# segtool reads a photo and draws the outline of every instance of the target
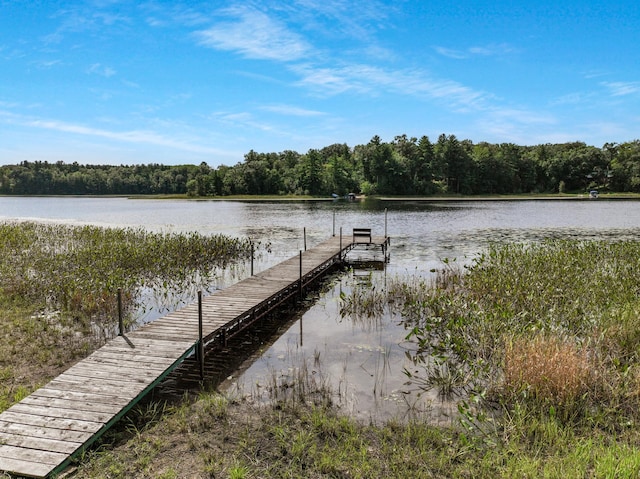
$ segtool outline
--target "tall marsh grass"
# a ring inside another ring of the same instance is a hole
[[[206,287],[221,269],[233,263],[249,258],[251,247],[249,240],[216,235],[207,236],[196,233],[153,233],[137,228],[106,228],[30,222],[0,223],[0,293],[7,298],[17,298],[51,311],[61,311],[81,321],[90,320],[97,324],[108,323],[117,317],[117,303],[115,299],[118,289],[123,290],[126,310],[130,315],[135,311],[149,307],[144,296],[170,300],[173,292]]]
[[[346,311],[358,311],[358,307],[373,304],[372,312],[388,307],[400,314],[409,330],[407,338],[414,346],[408,353],[416,367],[407,373],[414,386],[425,389],[438,389],[445,397],[458,396],[463,405],[461,413],[469,415],[469,400],[482,398],[471,422],[491,416],[497,420],[518,404],[579,426],[617,429],[622,424],[640,423],[640,309],[638,297],[640,290],[640,242],[575,241],[553,240],[531,244],[495,244],[471,264],[456,271],[447,266],[433,279],[415,277],[390,280],[384,300],[378,290],[368,298],[364,290],[343,299]]]

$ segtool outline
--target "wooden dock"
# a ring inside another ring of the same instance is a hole
[[[169,314],[123,336],[118,336],[44,386],[0,414],[0,471],[18,476],[44,478],[58,474],[66,468],[73,459],[102,435],[187,358],[197,353],[201,345],[227,339],[297,295],[302,295],[304,288],[342,261],[345,254],[359,244],[378,245],[385,255],[389,238],[354,237],[350,238],[334,237],[275,266],[252,276],[185,308]],[[201,326],[203,343],[199,342]]]

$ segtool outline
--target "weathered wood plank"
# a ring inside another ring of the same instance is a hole
[[[48,439],[65,442],[79,443],[83,443],[90,439],[94,432],[68,430],[70,429],[60,429],[23,424],[13,423],[4,421],[0,421],[0,427],[4,433],[9,434],[18,435]]]
[[[33,405],[23,402],[19,402],[8,409],[8,411],[39,417],[47,417],[79,421],[99,423],[106,423],[114,415],[107,413],[81,410],[65,409],[53,406],[39,405]]]
[[[130,364],[127,358],[123,357],[121,364],[105,363],[98,364],[91,362],[82,362],[78,363],[67,370],[64,375],[68,374],[77,376],[94,377],[104,377],[100,374],[105,373],[105,377],[120,377],[124,378],[137,377],[143,378],[150,377],[156,377],[167,368],[140,369]]]
[[[44,416],[27,414],[22,413],[8,409],[4,411],[0,417],[1,420],[10,423],[41,427],[82,432],[96,432],[103,426],[103,422],[96,422]]]
[[[147,348],[141,349],[132,349],[128,347],[121,347],[110,345],[106,347],[101,348],[100,352],[110,352],[118,354],[128,354],[130,358],[135,358],[138,356],[144,356],[156,358],[160,360],[165,359],[170,359],[175,360],[179,356],[176,352],[172,350],[158,349],[153,351]],[[135,337],[141,340],[146,338],[139,338]],[[185,351],[189,348],[186,348],[182,351]],[[135,333],[131,333],[132,337]]]
[[[56,465],[60,463],[68,457],[67,454],[48,451],[37,450],[13,446],[6,446],[0,445],[0,457],[32,462],[51,465]]]
[[[60,398],[54,398],[43,396],[31,395],[19,402],[23,404],[35,406],[45,406],[66,409],[88,411],[93,412],[97,412],[114,415],[118,413],[123,407],[119,404],[110,404],[103,402],[98,402],[77,400]]]
[[[88,381],[86,377],[80,377],[67,375],[56,378],[46,385],[50,389],[70,390],[99,395],[110,396],[115,390],[124,397],[130,399],[135,397],[143,391],[146,385],[144,382],[122,381],[116,381],[103,379],[99,381]]]
[[[126,360],[136,367],[144,366],[147,364],[160,365],[166,368],[172,364],[175,358],[173,357],[149,356],[141,354],[130,354],[125,356],[122,352],[111,350],[104,350],[100,349],[95,357],[98,358],[108,360]]]
[[[136,358],[125,356],[111,357],[92,358],[91,360],[83,361],[83,364],[87,366],[99,368],[119,367],[119,365],[133,371],[140,370],[160,373],[173,363],[164,364],[160,362],[142,361]]]
[[[155,342],[142,339],[136,341],[135,332],[125,334],[128,339],[118,336],[111,340],[105,347],[112,345],[122,347],[126,349],[145,350],[147,349],[152,351],[159,345]],[[181,341],[169,341],[164,347],[164,349],[171,349],[177,352],[182,350],[184,350],[190,346],[187,342]],[[134,344],[132,348],[127,340],[127,339]]]
[[[123,406],[128,404],[129,399],[121,395],[115,394],[111,391],[107,393],[98,394],[80,391],[75,387],[71,390],[61,388],[59,382],[57,386],[50,383],[45,386],[33,392],[30,396],[54,399],[62,399],[74,401],[89,402],[95,404],[103,404]]]
[[[10,446],[30,449],[60,453],[67,455],[73,454],[83,443],[85,441],[79,442],[61,441],[40,437],[30,436],[5,432],[0,432],[0,444]]]
[[[32,477],[45,477],[50,473],[52,469],[51,465],[43,464],[39,462],[20,460],[12,456],[0,458],[0,470],[2,470]]]

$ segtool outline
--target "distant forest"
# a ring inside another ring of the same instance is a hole
[[[607,143],[601,149],[581,142],[527,146],[511,144],[474,143],[443,134],[433,144],[426,135],[418,139],[404,135],[396,136],[392,142],[384,142],[376,135],[365,145],[334,144],[321,149],[312,149],[304,154],[293,151],[274,153],[258,153],[252,150],[235,166],[210,167],[206,162],[196,165],[169,166],[159,164],[137,165],[82,165],[75,163],[24,162],[0,167],[0,195],[117,195],[184,194],[195,197],[238,195],[302,195],[325,196],[351,193],[395,195],[476,195],[569,192],[583,192],[592,189],[615,192],[640,192],[640,140],[623,143]]]

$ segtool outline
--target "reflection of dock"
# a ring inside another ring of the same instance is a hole
[[[372,237],[354,238],[333,237],[315,247],[189,306],[145,325],[137,330],[116,338],[29,396],[0,414],[0,471],[27,477],[47,477],[59,473],[69,465],[70,461],[94,442],[187,358],[205,349],[203,345],[222,342],[272,311],[285,302],[302,294],[306,287],[343,261],[346,254],[362,247],[380,249],[385,259],[389,240],[385,237]]]

